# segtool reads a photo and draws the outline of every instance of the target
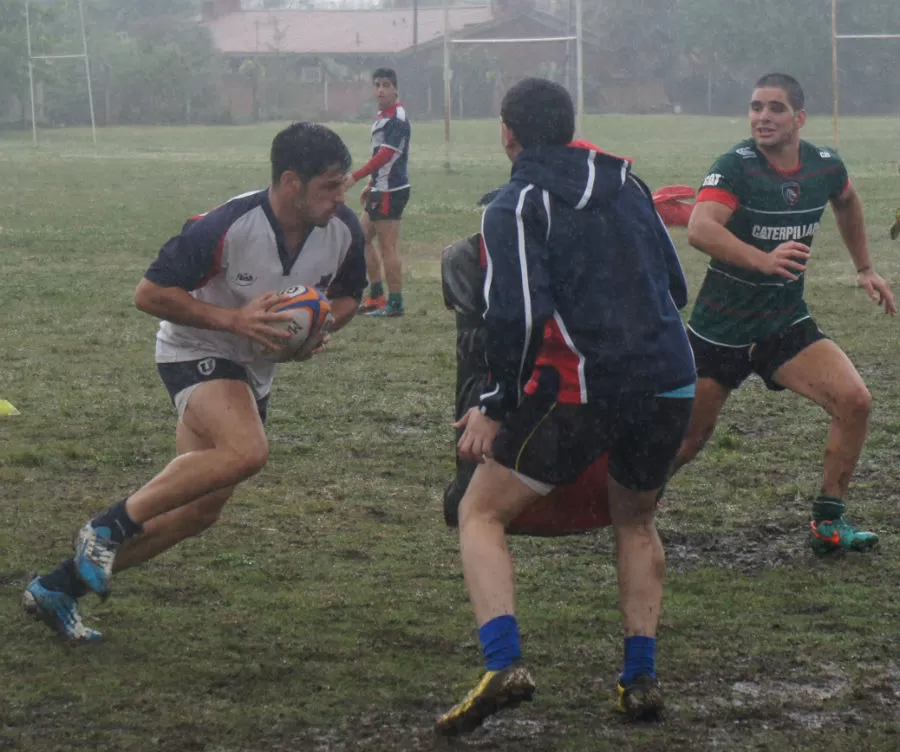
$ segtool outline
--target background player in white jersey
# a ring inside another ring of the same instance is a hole
[[[347,189],[365,177],[371,176],[370,182],[360,196],[365,207],[362,222],[366,238],[366,266],[370,290],[360,310],[370,316],[401,316],[404,312],[402,293],[403,274],[402,263],[397,246],[402,215],[411,193],[407,171],[411,130],[405,109],[400,101],[395,70],[388,68],[379,68],[373,72],[373,84],[379,111],[372,127],[372,157],[365,165],[347,178]],[[382,265],[389,293],[385,298]]]
[[[135,303],[140,310],[163,319],[157,338],[156,356],[159,372],[177,410],[176,447],[178,456],[147,484],[85,524],[78,534],[74,555],[49,574],[32,580],[22,597],[26,611],[46,622],[68,641],[79,642],[98,640],[101,633],[83,626],[77,600],[90,590],[106,598],[112,573],[137,565],[213,525],[237,484],[264,468],[269,454],[263,423],[276,364],[261,355],[257,343],[276,348],[285,331],[271,324],[288,316],[267,310],[283,298],[272,291],[294,285],[313,286],[327,293],[334,317],[332,331],[345,325],[355,315],[365,286],[364,235],[356,215],[344,205],[344,181],[352,159],[343,141],[327,127],[299,122],[278,133],[271,147],[272,183],[269,188],[236,197],[208,213],[188,220],[181,233],[165,244],[135,291]]]

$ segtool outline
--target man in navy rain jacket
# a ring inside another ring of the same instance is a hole
[[[654,524],[655,503],[688,426],[696,377],[692,353],[677,310],[687,303],[686,284],[671,239],[655,211],[649,189],[631,173],[631,162],[572,144],[575,111],[566,89],[543,79],[525,79],[507,92],[501,110],[503,147],[513,163],[512,177],[484,211],[481,235],[486,264],[484,321],[490,378],[479,403],[460,420],[459,456],[479,463],[459,509],[460,544],[465,581],[477,621],[486,672],[474,690],[436,722],[436,731],[450,736],[472,730],[491,714],[531,698],[536,685],[522,661],[514,605],[513,564],[505,542],[505,526],[537,499],[574,480],[603,453],[609,452],[609,507],[616,534],[620,596],[625,635],[625,658],[617,689],[617,708],[634,718],[657,715],[664,703],[655,672],[655,639],[663,594],[664,552]]]

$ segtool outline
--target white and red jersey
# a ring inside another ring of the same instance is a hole
[[[358,180],[371,174],[371,187],[373,191],[384,192],[393,192],[409,187],[408,170],[408,162],[411,128],[405,109],[401,103],[396,104],[379,112],[373,125],[371,133],[372,157],[364,167],[354,173],[354,178]]]

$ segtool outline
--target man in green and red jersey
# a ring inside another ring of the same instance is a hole
[[[874,533],[858,531],[844,517],[844,498],[866,436],[871,397],[857,370],[840,348],[823,334],[810,316],[803,296],[804,278],[811,243],[827,204],[831,204],[840,234],[856,267],[858,284],[890,315],[897,312],[889,284],[875,273],[869,253],[861,201],[835,151],[800,140],[799,132],[806,120],[803,90],[794,78],[777,72],[759,79],[752,94],[749,113],[752,137],[717,159],[704,181],[688,227],[689,242],[712,258],[688,325],[699,377],[691,426],[675,464],[675,471],[695,457],[713,433],[721,409],[730,394],[752,373],[757,373],[771,390],[789,389],[821,405],[833,418],[824,461],[824,481],[812,508],[811,543],[816,552],[872,549],[879,541]]]

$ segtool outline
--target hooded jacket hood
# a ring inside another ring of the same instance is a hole
[[[629,160],[603,153],[587,142],[575,142],[567,146],[541,146],[528,148],[522,151],[515,160],[512,170],[512,179],[533,185],[548,192],[562,203],[576,209],[592,208],[615,197],[623,188],[630,172],[631,165]]]

